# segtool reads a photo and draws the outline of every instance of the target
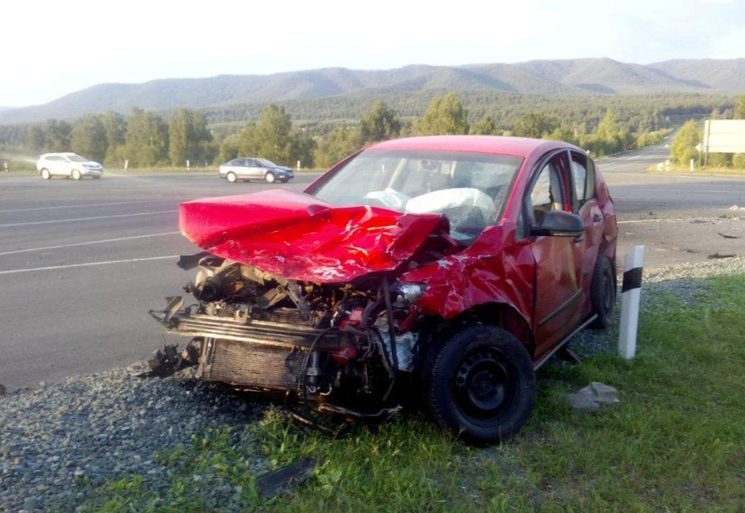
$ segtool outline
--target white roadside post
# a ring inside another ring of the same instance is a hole
[[[638,323],[644,252],[645,246],[637,245],[626,255],[622,289],[622,303],[619,334],[619,355],[623,358],[629,360],[634,358],[636,349]]]

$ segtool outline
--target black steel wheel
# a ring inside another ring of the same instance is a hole
[[[599,256],[594,269],[590,292],[592,311],[597,317],[591,326],[594,328],[605,329],[611,324],[613,312],[616,300],[617,287],[615,274],[612,266],[608,258],[603,256]]]
[[[471,443],[486,444],[500,442],[512,436],[525,424],[533,408],[535,392],[535,378],[531,359],[525,348],[512,334],[501,328],[484,325],[474,325],[465,328],[449,338],[429,360],[430,368],[425,377],[428,406],[437,422],[450,433]]]

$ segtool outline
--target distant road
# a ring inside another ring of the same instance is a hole
[[[256,191],[270,187],[261,183],[228,184],[212,174],[109,175],[98,181],[42,180],[36,177],[0,175],[0,326],[4,332],[0,348],[0,382],[10,389],[37,385],[39,381],[57,381],[73,374],[97,372],[143,359],[167,341],[158,324],[149,317],[146,310],[163,306],[165,296],[174,294],[194,276],[175,267],[177,256],[198,250],[178,234],[178,204],[183,200]],[[745,254],[745,222],[719,218],[733,203],[745,207],[745,180],[698,177],[672,177],[643,174],[647,167],[665,159],[665,147],[657,147],[602,160],[599,165],[610,184],[621,222],[621,253],[632,244],[647,244],[649,265],[658,266],[686,260],[705,259],[714,252]],[[301,191],[316,175],[300,175],[292,183],[280,186]],[[725,239],[719,232],[741,239]]]

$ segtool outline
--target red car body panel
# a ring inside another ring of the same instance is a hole
[[[429,214],[407,214],[383,208],[366,206],[336,207],[311,197],[348,159],[338,164],[311,184],[303,194],[279,190],[187,202],[181,205],[180,224],[182,233],[197,245],[219,256],[238,261],[287,278],[322,283],[349,282],[374,273],[397,271],[399,280],[426,284],[427,288],[416,304],[426,314],[452,319],[473,308],[485,305],[503,305],[515,311],[530,328],[535,340],[534,358],[538,358],[590,314],[590,287],[593,269],[598,255],[604,255],[614,263],[617,232],[613,205],[600,172],[596,170],[594,198],[586,201],[576,212],[586,225],[582,238],[521,235],[519,229],[526,191],[537,167],[550,156],[562,151],[583,151],[567,143],[529,139],[480,136],[437,136],[394,140],[377,144],[364,151],[393,150],[452,151],[520,156],[523,160],[511,186],[511,191],[495,225],[485,229],[472,245],[410,270],[409,261],[433,234],[447,238],[448,222],[444,216]],[[563,210],[572,211],[571,205],[565,204]]]
[[[290,279],[320,283],[341,283],[353,281],[374,273],[393,271],[413,256],[431,234],[448,234],[448,222],[444,216],[432,214],[406,214],[382,208],[369,206],[335,207],[308,195],[279,189],[249,194],[203,199],[182,203],[180,207],[180,228],[184,236],[197,245],[216,255],[256,267],[264,271]]]

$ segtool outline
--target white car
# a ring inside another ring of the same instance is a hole
[[[43,179],[47,180],[54,176],[63,176],[77,180],[83,177],[88,176],[95,178],[100,178],[103,173],[103,165],[71,152],[65,152],[63,153],[49,153],[41,155],[36,165],[37,169]]]

